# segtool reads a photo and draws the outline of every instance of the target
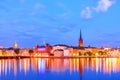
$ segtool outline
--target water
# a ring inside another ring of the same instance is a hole
[[[120,80],[120,58],[72,58],[68,59],[52,58],[26,58],[22,59],[0,59],[0,80]]]

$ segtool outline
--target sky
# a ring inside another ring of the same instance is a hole
[[[90,45],[96,47],[115,47],[119,48],[120,46],[120,35],[119,37],[120,31],[120,9],[119,4],[120,6],[120,0],[1,0],[0,3],[0,46],[7,47],[12,47],[15,40],[17,42],[19,47],[24,48],[31,48],[35,46],[36,44],[43,45],[46,43],[48,43],[52,45],[59,44],[64,44],[72,46],[78,46],[78,41],[80,33],[80,29],[81,29],[84,42],[85,47],[86,46]]]

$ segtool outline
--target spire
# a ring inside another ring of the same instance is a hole
[[[82,33],[80,29],[80,35],[78,43],[79,48],[80,47],[84,47],[82,36]]]
[[[80,36],[79,40],[83,40],[82,37],[82,33],[80,28]]]

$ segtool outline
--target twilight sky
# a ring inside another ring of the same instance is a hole
[[[37,42],[40,46],[46,43],[50,43],[51,45],[60,44],[64,44],[76,46],[78,45],[78,41],[80,29],[82,30],[82,33],[84,41],[85,46],[91,45],[92,46],[99,47],[103,46],[116,47],[120,47],[120,0],[0,0],[0,45],[4,47],[9,47],[13,46],[14,41],[17,41],[19,47],[33,47]]]

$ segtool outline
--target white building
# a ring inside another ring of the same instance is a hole
[[[55,56],[69,56],[69,47],[66,45],[57,45],[53,46],[52,52],[54,55]]]

